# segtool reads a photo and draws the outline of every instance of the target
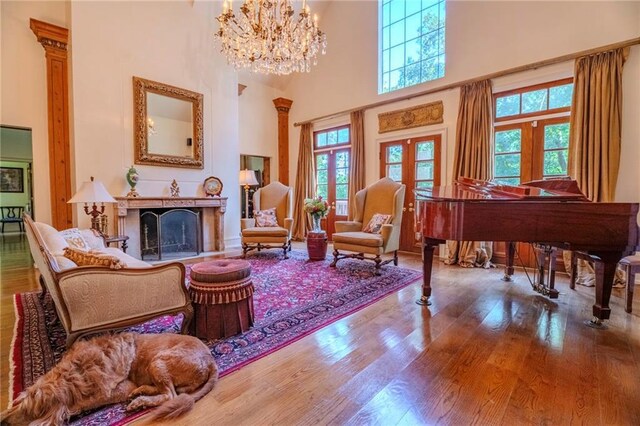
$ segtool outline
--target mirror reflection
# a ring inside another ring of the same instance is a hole
[[[203,94],[137,77],[133,77],[134,105],[134,132],[135,164],[143,164],[203,169]]]
[[[191,102],[173,98],[149,92],[147,96],[147,106],[148,152],[154,154],[193,157],[193,107]]]

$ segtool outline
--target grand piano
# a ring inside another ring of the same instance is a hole
[[[432,264],[435,246],[447,240],[468,241],[503,241],[508,243],[506,276],[512,275],[515,246],[514,242],[540,243],[545,245],[583,252],[603,262],[604,276],[596,280],[595,296],[592,324],[597,325],[610,317],[609,303],[617,262],[638,249],[638,203],[598,203],[589,201],[579,189],[576,181],[569,179],[554,179],[528,182],[518,186],[501,185],[491,182],[460,178],[454,185],[414,190],[416,197],[416,225],[422,235],[423,257],[423,283],[421,299],[416,302],[423,305],[430,305]]]

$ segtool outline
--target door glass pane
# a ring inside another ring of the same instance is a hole
[[[349,166],[349,153],[345,151],[341,151],[343,152],[338,152],[336,155],[336,167],[339,168],[345,168]]]
[[[328,185],[326,184],[318,184],[317,187],[317,195],[322,197],[324,200],[328,199]]]
[[[346,184],[339,184],[337,185],[336,186],[336,200],[343,199],[341,200],[346,200],[348,197],[348,185]]]
[[[549,151],[544,151],[544,159],[543,174],[544,176],[561,175],[567,175],[567,162],[568,150],[553,150]]]
[[[433,180],[433,161],[426,161],[424,162],[420,162],[416,163],[416,180]]]
[[[344,168],[340,169],[336,169],[336,183],[339,184],[343,184],[348,183],[348,169]]]
[[[317,173],[317,183],[320,184],[328,184],[328,170],[318,170]]]
[[[387,154],[386,158],[387,158],[386,162],[389,163],[401,163],[402,161],[402,151],[403,147],[400,145],[395,145],[397,146],[393,146],[387,147]]]
[[[495,152],[498,153],[519,152],[521,149],[521,129],[512,129],[514,130],[496,131],[495,134]]]
[[[500,155],[496,155],[495,160],[495,177],[516,177],[520,176],[520,162],[521,154],[502,154]]]
[[[546,89],[542,89],[524,93],[522,95],[522,113],[528,113],[546,110],[547,108],[547,98],[548,90]]]
[[[572,97],[573,91],[573,82],[565,85],[553,87],[549,89],[549,109],[567,107],[571,106]]]
[[[514,94],[516,95],[504,96],[496,99],[496,118],[512,115],[516,115],[520,113],[520,94]]]
[[[431,140],[427,142],[422,142],[416,143],[416,160],[434,160],[434,144]]]
[[[328,167],[328,155],[326,154],[321,154],[316,156],[316,169],[319,170],[327,169]]]
[[[393,165],[388,165],[387,168],[387,177],[397,182],[401,182],[402,180],[402,165],[400,164],[395,164]]]
[[[520,184],[520,179],[518,178],[506,178],[502,177],[504,178],[497,178],[496,177],[495,182],[502,184],[516,186]]]
[[[416,188],[420,189],[425,188],[432,188],[434,185],[433,181],[420,181],[416,182]]]
[[[569,144],[569,123],[560,123],[562,124],[549,125],[545,126],[544,133],[544,149],[563,148],[568,148]]]
[[[347,216],[348,214],[348,201],[346,200],[336,200],[335,205],[335,215],[340,216]]]

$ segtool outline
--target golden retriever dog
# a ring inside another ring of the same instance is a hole
[[[196,401],[205,395],[213,388],[218,376],[217,365],[207,346],[195,337],[175,334],[145,334],[123,333],[97,337],[84,341],[77,341],[54,368],[41,377],[30,387],[19,395],[11,408],[0,414],[1,424],[62,425],[72,416],[104,405],[130,401],[126,410],[134,410],[146,407],[158,407],[154,412],[154,418],[174,418],[190,410]]]

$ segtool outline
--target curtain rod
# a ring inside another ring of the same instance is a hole
[[[372,109],[385,105],[448,90],[454,89],[469,84],[489,79],[493,79],[513,74],[572,60],[584,56],[588,56],[610,50],[627,47],[640,44],[640,37],[615,43],[577,52],[556,57],[531,63],[488,74],[478,77],[444,85],[412,94],[376,102],[359,107],[317,117],[300,122],[294,123],[295,128],[303,124],[312,123],[348,114],[355,111]]]

